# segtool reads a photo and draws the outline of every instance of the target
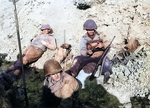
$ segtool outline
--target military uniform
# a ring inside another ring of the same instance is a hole
[[[80,56],[76,56],[74,59],[72,66],[68,72],[68,73],[72,73],[73,76],[76,77],[82,69],[87,73],[92,73],[94,70],[96,66],[100,59],[103,52],[107,46],[106,42],[103,42],[102,38],[103,34],[98,34],[96,30],[97,28],[97,26],[95,22],[91,19],[90,19],[86,21],[83,26],[83,29],[87,31],[87,33],[81,38],[80,43]],[[104,79],[108,79],[110,74],[112,74],[112,70],[109,59],[110,58],[106,57],[102,60],[104,61],[102,65],[103,66],[101,70],[100,71],[103,76],[104,74]],[[105,75],[106,71],[108,73],[106,77]],[[103,82],[107,82],[106,80]]]
[[[25,50],[23,60],[23,64],[30,63],[31,63],[39,59],[45,51],[46,51],[47,47],[41,43],[41,40],[43,40],[48,43],[53,45],[56,46],[55,38],[53,37],[51,36],[53,35],[46,35],[42,34],[38,36],[33,39],[30,46]]]
[[[50,91],[55,94],[54,95],[60,98],[64,98],[62,99],[70,97],[73,93],[74,92],[78,90],[79,86],[79,85],[76,79],[73,77],[64,72],[62,72],[61,79],[58,81],[57,82],[52,79],[51,77],[47,77],[44,82],[44,86],[48,86],[48,88],[52,90]]]
[[[93,72],[96,66],[96,65],[101,57],[101,53],[102,55],[103,51],[98,51],[93,53],[92,58],[91,56],[89,57],[87,53],[88,51],[86,43],[89,41],[91,41],[92,39],[88,37],[87,33],[81,38],[80,45],[80,51],[81,55],[80,56],[76,56],[74,59],[72,66],[70,69],[70,70],[73,74],[78,75],[78,74],[82,68],[86,73],[89,73]],[[107,65],[107,69],[106,69],[102,71],[102,76],[105,72],[109,71],[110,73],[111,74],[112,74],[112,70],[110,65]],[[100,40],[101,39],[99,35],[97,34],[96,34],[93,40]],[[107,58],[107,62],[109,62],[106,64],[110,64],[110,63],[109,59],[110,58],[106,57]]]
[[[72,96],[79,88],[79,84],[77,80],[76,79],[65,72],[62,72],[62,69],[59,63],[59,62],[54,59],[49,59],[44,65],[44,73],[46,77],[44,81],[43,90],[42,96],[40,100],[39,108],[44,108],[56,106],[60,108],[72,108]],[[60,75],[59,80],[57,80],[53,79],[51,75]]]

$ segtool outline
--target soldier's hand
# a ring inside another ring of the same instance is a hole
[[[94,53],[93,52],[92,50],[88,50],[87,53],[88,56],[90,56]]]

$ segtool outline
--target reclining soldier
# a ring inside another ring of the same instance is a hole
[[[44,72],[45,78],[43,87],[43,91],[42,96],[40,100],[39,108],[47,108],[54,107],[58,106],[58,108],[71,108],[72,106],[72,97],[74,93],[77,93],[77,91],[79,88],[79,81],[65,72],[63,72],[62,68],[58,61],[55,60],[55,59],[51,59],[47,61],[46,61],[44,65]]]
[[[85,35],[83,36],[82,37],[80,41],[80,56],[75,57],[71,68],[66,72],[68,73],[75,77],[77,76],[82,69],[87,73],[92,73],[94,70],[96,66],[96,65],[101,57],[101,56],[105,49],[109,44],[111,42],[107,41],[103,42],[102,37],[103,39],[103,35],[102,34],[98,34],[97,30],[96,32],[97,27],[96,23],[91,19],[90,19],[86,21],[83,26],[83,29],[87,31]],[[102,70],[101,74],[104,75],[104,83],[106,83],[108,81],[110,73],[111,75],[112,73],[112,69],[110,63],[110,61],[108,57],[105,57],[105,59],[103,61],[102,67],[101,72]]]
[[[38,60],[43,54],[47,49],[47,48],[51,50],[55,50],[56,48],[56,43],[55,38],[51,35],[53,32],[49,24],[45,24],[41,26],[41,28],[42,34],[38,36],[37,36],[32,40],[31,45],[27,47],[23,54],[23,65],[29,64],[34,62]],[[19,75],[22,68],[22,65],[20,59],[18,59],[18,60],[14,62],[14,63],[10,68],[6,70],[6,73],[9,73],[10,71],[14,71],[13,74],[11,72],[12,77],[14,77],[16,79],[18,75]],[[8,75],[6,74],[5,74],[6,76]]]

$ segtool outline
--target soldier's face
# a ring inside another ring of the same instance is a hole
[[[55,81],[59,81],[61,78],[61,74],[60,73],[56,73],[58,74],[50,75],[50,77]]]
[[[50,30],[48,29],[46,29],[42,31],[42,34],[49,34]]]
[[[90,37],[95,36],[95,31],[93,30],[86,30],[89,36]]]

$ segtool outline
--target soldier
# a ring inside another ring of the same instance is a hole
[[[110,42],[107,41],[103,42],[102,37],[103,39],[102,34],[98,34],[97,30],[96,32],[97,27],[96,23],[91,19],[90,19],[86,21],[83,26],[83,29],[86,30],[86,34],[83,36],[82,37],[80,41],[80,56],[75,57],[71,68],[66,72],[68,73],[75,77],[78,75],[82,68],[86,73],[92,73],[95,68],[96,65],[101,57],[102,54],[107,46]],[[104,75],[104,83],[106,83],[108,81],[110,73],[111,75],[112,73],[112,71],[109,59],[108,57],[105,57],[104,61],[102,65],[102,73],[100,74]]]
[[[44,71],[45,79],[43,87],[43,91],[39,106],[39,108],[48,108],[59,105],[58,108],[71,108],[72,106],[72,97],[75,92],[79,89],[79,81],[77,80],[73,77],[66,73],[62,71],[62,68],[58,61],[55,60],[55,59],[51,59],[47,61],[46,61],[44,65]]]
[[[56,48],[56,43],[55,38],[51,35],[52,31],[52,30],[49,24],[45,24],[41,26],[41,28],[42,34],[38,36],[37,36],[32,40],[31,45],[27,47],[23,54],[23,65],[24,65],[35,62],[36,61],[40,58],[47,49],[47,48],[53,50],[57,49]],[[22,67],[21,61],[19,60],[17,60],[7,71],[6,69],[6,73],[11,72],[9,71],[13,71],[15,72],[11,75],[16,79],[20,72]]]

